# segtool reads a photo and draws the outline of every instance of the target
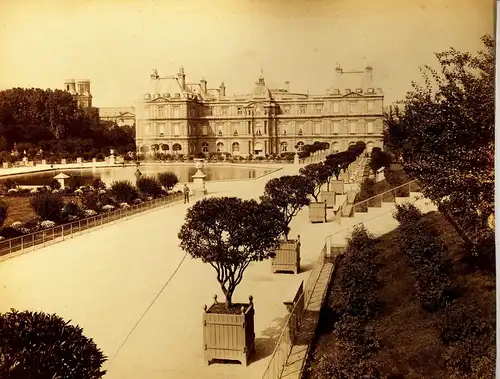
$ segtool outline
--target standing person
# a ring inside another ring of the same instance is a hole
[[[189,193],[190,191],[187,185],[188,184],[184,184],[183,190],[184,196],[184,203],[186,203],[186,201],[189,205]]]

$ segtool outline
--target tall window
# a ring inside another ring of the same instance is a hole
[[[374,125],[372,121],[368,121],[370,122],[367,122],[367,133],[372,134],[374,131]]]
[[[306,112],[306,105],[300,105],[299,108],[299,113],[301,114],[305,114]]]
[[[202,145],[202,152],[204,153],[208,153],[209,151],[209,144],[207,142],[203,142]]]
[[[238,142],[234,142],[232,145],[232,152],[233,154],[238,153],[239,153],[240,149],[240,146]]]
[[[340,111],[340,103],[338,102],[334,102],[333,105],[333,112],[335,113],[339,113]]]
[[[222,142],[218,142],[217,145],[217,152],[222,152],[226,151],[224,149],[224,144]]]
[[[223,135],[223,128],[222,124],[217,124],[217,133],[219,136]]]
[[[237,115],[243,115],[243,111],[241,107],[238,107],[237,110]]]
[[[301,123],[299,124],[297,130],[298,128],[297,134],[299,135],[303,135],[303,123]]]
[[[202,135],[206,136],[208,133],[208,127],[207,125],[203,125],[202,128]]]
[[[146,106],[145,108],[144,106],[144,114],[146,118],[150,118],[151,117],[150,112],[151,112],[151,108],[150,106]]]
[[[334,122],[333,125],[333,132],[334,134],[338,134],[340,131],[340,122]]]
[[[173,126],[173,135],[176,137],[180,135],[180,125],[178,123],[174,123]]]
[[[286,105],[284,106],[283,107],[283,113],[286,114],[290,113],[291,108],[290,105]]]
[[[304,146],[304,142],[300,141],[296,143],[298,144],[296,145],[298,150],[302,150],[303,146]]]
[[[372,101],[368,101],[367,104],[367,110],[369,111],[373,111],[374,107],[374,102]]]
[[[357,123],[355,121],[351,121],[350,124],[350,134],[355,134],[356,132],[356,127]]]
[[[315,113],[320,114],[322,113],[323,107],[323,106],[318,104],[318,105],[315,106]]]
[[[158,129],[160,137],[163,137],[165,133],[165,123],[159,123],[158,125]]]
[[[238,135],[238,123],[232,123],[233,136],[234,135]]]
[[[158,118],[163,118],[165,117],[164,112],[164,106],[158,106]]]
[[[319,135],[321,132],[321,123],[314,123],[314,127],[313,131],[315,135]]]
[[[281,145],[281,151],[283,152],[287,152],[288,150],[288,143],[286,142],[282,142]]]
[[[174,106],[173,108],[172,106],[173,116],[174,117],[179,117],[180,115],[180,110],[179,106]]]
[[[223,115],[227,115],[228,113],[228,108],[229,107],[225,106],[221,108],[221,114]]]
[[[355,101],[350,101],[349,104],[349,111],[350,113],[354,113],[356,112],[357,102]]]
[[[287,124],[283,124],[282,127],[282,134],[286,135],[287,133]]]

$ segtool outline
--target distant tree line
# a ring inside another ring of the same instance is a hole
[[[124,126],[120,127],[114,122],[100,120],[97,112],[78,108],[77,103],[69,93],[61,90],[30,88],[14,88],[0,91],[0,159],[4,161],[15,160],[11,155],[12,151],[22,154],[26,151],[26,155],[31,159],[36,157],[42,159],[54,156],[58,158],[75,158],[79,156],[85,159],[89,159],[99,154],[109,154],[109,149],[114,148],[118,153],[123,154],[129,151],[135,151],[135,129],[131,126]]]

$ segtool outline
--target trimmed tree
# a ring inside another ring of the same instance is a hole
[[[82,378],[93,379],[102,378],[107,372],[100,367],[107,359],[91,338],[84,337],[82,327],[71,325],[60,317],[54,314],[50,315],[42,312],[33,312],[27,311],[19,312],[12,309],[10,312],[0,314],[0,377],[5,378]]]
[[[374,174],[378,173],[376,172],[383,167],[388,168],[390,168],[391,160],[391,156],[378,147],[376,147],[372,149],[371,153],[370,168],[373,172]]]
[[[211,265],[217,271],[217,279],[225,296],[226,311],[231,311],[233,293],[243,277],[244,272],[250,263],[271,258],[279,245],[279,236],[283,233],[284,223],[284,216],[277,207],[264,203],[260,203],[254,200],[244,200],[234,197],[212,197],[201,200],[188,209],[184,224],[178,234],[181,248],[193,257]]]
[[[161,184],[166,188],[164,189],[171,190],[179,181],[179,180],[176,174],[172,172],[168,171],[164,172],[162,172],[157,174],[157,178]]]
[[[283,233],[286,241],[288,241],[289,224],[297,214],[301,208],[310,204],[310,200],[307,195],[313,192],[313,188],[314,184],[309,181],[305,176],[299,175],[295,175],[293,176],[284,176],[272,179],[267,182],[265,186],[264,194],[261,198],[261,201],[266,202],[278,208],[283,215],[286,228]]]
[[[329,170],[325,167],[324,163],[320,162],[321,163],[316,163],[310,164],[304,167],[299,170],[300,175],[302,175],[313,185],[307,188],[311,191],[309,193],[318,203],[318,196],[321,190],[322,185],[328,181],[329,175]]]

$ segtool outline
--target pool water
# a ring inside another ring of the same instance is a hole
[[[55,170],[10,176],[18,185],[31,186],[35,186],[48,185],[54,177],[61,172],[73,177],[77,177],[80,185],[91,184],[94,179],[98,178],[108,185],[115,181],[128,180],[134,183],[136,179],[135,174],[137,167],[133,166],[124,166],[126,167],[72,169],[64,170]],[[205,166],[202,170],[206,176],[205,181],[253,179],[273,171],[273,169],[267,168],[259,168],[232,166],[218,166]],[[190,182],[197,169],[191,166],[177,166],[173,165],[157,166],[140,165],[139,169],[143,176],[156,176],[158,172],[170,171],[175,173],[181,182]]]

